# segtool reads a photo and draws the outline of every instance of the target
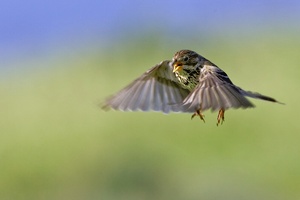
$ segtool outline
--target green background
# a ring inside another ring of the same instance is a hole
[[[218,34],[205,37],[195,36],[171,41],[166,37],[159,34],[145,34],[138,38],[127,36],[109,46],[96,45],[85,47],[75,52],[16,63],[11,68],[10,76],[0,78],[0,124],[1,128],[0,141],[0,199],[192,199],[300,199],[300,161],[299,84],[300,64],[299,49],[300,42],[297,34],[269,31],[254,35],[234,36]],[[271,96],[287,105],[282,105],[251,99],[257,108],[244,110],[230,110],[225,113],[225,121],[222,126],[216,127],[217,113],[205,112],[206,124],[197,118],[190,120],[190,114],[172,114],[133,112],[103,111],[99,106],[106,98],[121,89],[148,69],[163,60],[172,58],[173,54],[179,49],[192,49],[215,63],[227,73],[235,84],[245,89]],[[18,65],[27,66],[26,69],[15,69]]]

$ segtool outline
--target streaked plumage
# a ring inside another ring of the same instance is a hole
[[[194,52],[189,50],[181,50],[176,53],[171,61],[167,60],[160,63],[153,67],[126,87],[113,96],[107,99],[103,107],[106,109],[111,108],[116,110],[129,111],[135,111],[139,110],[144,111],[161,111],[165,113],[174,112],[180,112],[193,113],[192,118],[197,115],[204,121],[203,116],[201,112],[210,109],[213,111],[219,110],[217,121],[217,125],[224,120],[224,111],[230,108],[247,108],[255,106],[245,96],[280,103],[272,98],[256,93],[246,91],[234,85],[225,72],[208,60]]]

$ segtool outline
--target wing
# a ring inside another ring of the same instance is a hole
[[[139,110],[146,111],[152,110],[157,111],[161,111],[165,113],[173,112],[177,112],[184,111],[184,107],[182,105],[183,100],[187,97],[190,91],[179,86],[177,79],[172,71],[172,66],[170,65],[170,61],[162,61],[161,63],[155,66],[146,72],[140,77],[134,81],[115,95],[107,99],[103,108],[111,108],[116,110],[129,111],[135,111]]]
[[[235,108],[241,108],[255,107],[249,100],[245,98],[243,94],[243,90],[233,84],[224,71],[210,63],[208,65],[206,61],[206,63],[202,69],[199,78],[199,83],[195,89],[187,96],[183,103],[186,106],[188,106],[187,111],[191,112],[199,109],[202,111],[209,109],[213,111],[222,109]]]

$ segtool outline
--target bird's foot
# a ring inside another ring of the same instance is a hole
[[[199,116],[202,121],[203,119],[203,122],[205,122],[204,117],[205,116],[201,113],[200,109],[196,111],[191,117],[192,120],[195,116]]]
[[[218,114],[217,121],[217,127],[220,123],[223,124],[224,120],[225,109],[224,111],[224,109],[220,109]]]

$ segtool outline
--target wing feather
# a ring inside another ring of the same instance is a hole
[[[104,104],[103,108],[106,109],[113,108],[111,109],[126,111],[138,111],[136,110],[147,111],[152,110],[157,111],[161,111],[165,113],[174,112],[185,112],[185,107],[182,103],[183,101],[188,95],[190,91],[186,89],[181,87],[172,71],[171,61],[166,60],[157,65],[153,67],[123,89],[116,94],[107,99]]]
[[[224,71],[213,65],[205,65],[201,70],[199,78],[199,83],[196,87],[183,101],[183,105],[188,106],[186,110],[190,112],[200,109],[203,111],[209,109],[216,111],[221,109],[236,108],[241,108],[255,107],[244,95],[242,90],[234,85],[228,77]]]

